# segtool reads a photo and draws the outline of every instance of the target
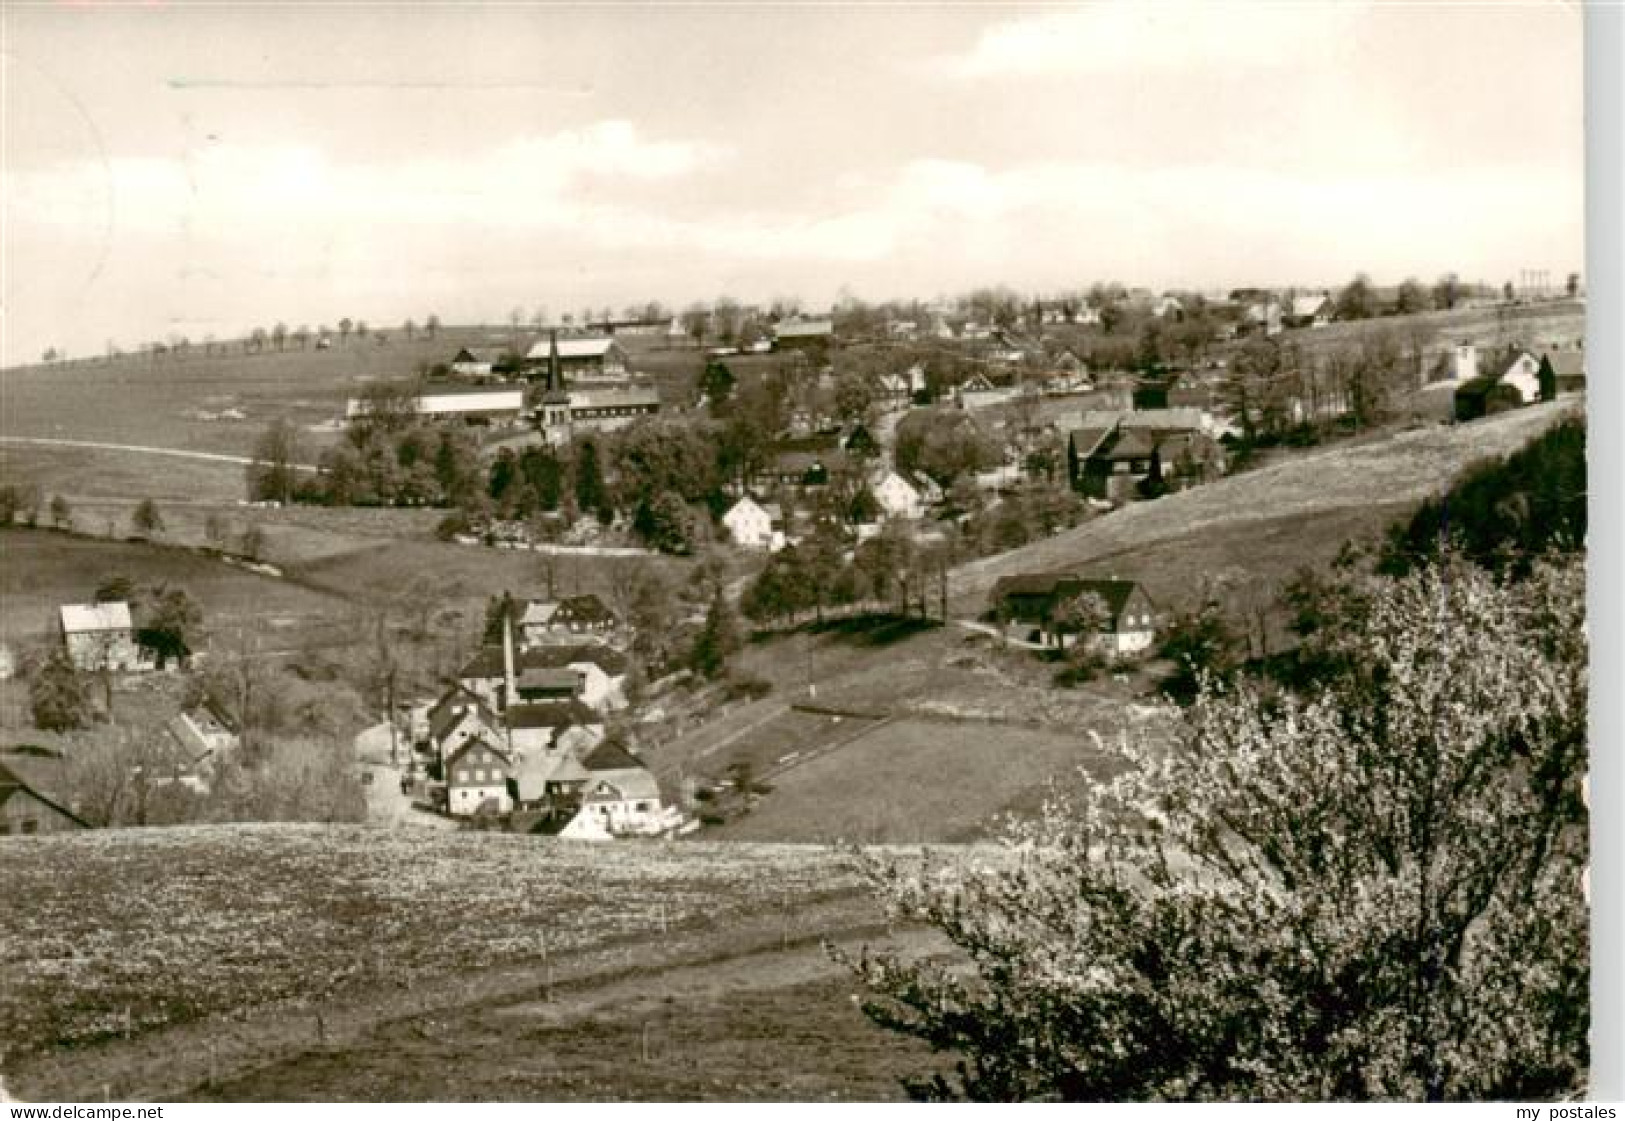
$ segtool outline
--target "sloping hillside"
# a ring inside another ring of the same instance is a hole
[[[432,339],[420,332],[412,340],[392,329],[385,343],[354,338],[321,350],[289,343],[284,348],[245,353],[240,342],[220,346],[207,356],[195,345],[185,357],[128,355],[0,370],[0,435],[59,438],[248,455],[269,421],[282,416],[305,429],[305,456],[312,460],[337,434],[330,422],[343,414],[347,399],[369,380],[408,378],[424,367],[448,362],[462,346],[506,346],[514,335],[507,327],[445,327]],[[651,377],[670,401],[689,393],[703,360],[702,351],[688,346],[668,346],[662,338],[623,339],[634,369]],[[536,332],[525,329],[517,334],[521,346],[528,346]]]
[[[593,845],[502,834],[394,832],[357,827],[267,825],[112,831],[0,840],[0,897],[8,901],[0,930],[0,1026],[7,1084],[23,1098],[87,1098],[110,1090],[116,1098],[179,1097],[283,1063],[324,1062],[352,1047],[365,1057],[371,1035],[408,1021],[410,1042],[421,1049],[448,1017],[487,1015],[512,1033],[500,1045],[506,1065],[527,1066],[540,1024],[556,1029],[569,1010],[599,1025],[611,1023],[632,997],[595,1002],[594,993],[638,977],[635,996],[679,1009],[703,976],[705,994],[835,982],[823,1012],[831,1032],[858,1040],[870,1029],[840,993],[839,970],[822,957],[817,938],[877,932],[882,918],[838,854],[824,848],[746,845]],[[439,1091],[399,1084],[384,1091],[391,1096],[492,1097],[490,1086],[457,1082],[448,1069],[467,1057],[465,1037],[453,1032],[427,1070]],[[764,1071],[792,1071],[814,1060],[783,1051],[754,1058],[759,1085],[734,1092],[767,1093]],[[807,1006],[792,1000],[757,1007],[788,1031]],[[258,1083],[257,1095],[281,1098],[302,1090],[300,1073]],[[596,1096],[640,1096],[635,1083],[599,1082]],[[654,1041],[667,1052],[685,1038],[680,1021]],[[774,1032],[736,1027],[771,1048]]]
[[[1017,573],[1077,568],[1104,575],[1142,578],[1166,595],[1195,593],[1195,579],[1233,564],[1255,579],[1279,579],[1300,565],[1331,557],[1353,529],[1380,528],[1411,505],[1448,487],[1465,466],[1480,458],[1503,455],[1522,446],[1582,401],[1574,400],[1534,406],[1464,425],[1439,425],[1377,437],[1291,457],[1265,467],[1161,499],[1129,506],[1038,543],[955,568],[950,577],[951,596],[958,610],[972,614],[984,608],[986,594],[999,578]]]

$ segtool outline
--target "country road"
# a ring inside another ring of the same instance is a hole
[[[55,438],[0,436],[0,443],[19,444],[136,453],[246,466],[253,462],[252,458],[227,454],[168,448]],[[313,464],[291,464],[292,469],[314,473],[319,469]]]

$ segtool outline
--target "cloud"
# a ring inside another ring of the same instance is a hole
[[[63,164],[5,173],[4,184],[13,222],[70,228],[95,223],[133,232],[165,232],[233,238],[244,232],[285,235],[359,222],[536,226],[567,225],[578,213],[575,197],[589,185],[663,182],[690,176],[723,159],[727,152],[718,146],[690,141],[644,139],[629,122],[613,120],[548,135],[523,137],[503,145],[450,158],[433,158],[388,165],[342,162],[314,148],[219,145],[199,149],[181,158],[134,157]]]
[[[1345,36],[1361,8],[1355,3],[1271,3],[1260,0],[1108,0],[1102,3],[1008,20],[987,28],[967,52],[936,59],[934,70],[960,79],[978,79],[1015,76],[1153,74],[1205,67],[1272,69],[1302,65],[1305,52]]]

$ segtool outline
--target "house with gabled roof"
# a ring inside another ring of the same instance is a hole
[[[876,501],[888,516],[906,520],[917,520],[924,516],[924,500],[918,487],[896,471],[887,471],[870,489]]]
[[[1522,404],[1533,404],[1556,395],[1554,378],[1550,394],[1543,393],[1541,373],[1541,362],[1527,349],[1516,353],[1501,373],[1499,379],[1501,383],[1514,389],[1518,394]]]
[[[891,407],[905,407],[927,389],[927,379],[923,364],[915,363],[904,371],[883,373],[877,381],[883,398]]]
[[[500,369],[506,368],[513,357],[505,346],[464,346],[454,355],[449,365],[452,374],[468,378],[487,378],[492,376]]]
[[[516,754],[525,758],[535,751],[554,749],[573,729],[582,729],[596,737],[601,737],[605,730],[604,717],[574,697],[562,700],[517,703],[509,706],[503,715],[503,725],[508,743]]]
[[[82,672],[116,671],[126,672],[153,668],[153,660],[137,643],[130,605],[122,600],[87,604],[64,605],[59,608],[59,620],[66,652],[76,668]]]
[[[479,694],[459,684],[446,691],[430,710],[428,716],[428,745],[442,762],[448,759],[468,741],[481,738],[500,743],[505,739],[501,720],[494,707]]]
[[[524,365],[528,372],[547,372],[550,382],[562,377],[562,384],[550,385],[550,388],[561,389],[577,384],[623,382],[632,376],[628,354],[615,339],[605,336],[559,337],[555,335],[534,344],[525,355]]]
[[[469,816],[507,813],[513,808],[508,783],[512,760],[509,753],[487,737],[475,737],[462,744],[445,762],[445,773],[448,812],[454,816]]]
[[[574,698],[599,713],[626,707],[625,686],[629,665],[627,655],[604,643],[592,641],[570,643],[550,643],[527,648],[519,653],[518,663],[522,669],[564,670],[576,676]]]
[[[240,744],[237,722],[212,703],[206,701],[183,710],[165,724],[165,728],[171,738],[182,751],[187,764],[192,767],[212,768],[235,753]]]
[[[0,836],[62,833],[91,828],[88,822],[32,785],[17,767],[0,762]]]
[[[735,502],[722,517],[722,522],[734,543],[742,548],[775,552],[784,548],[788,543],[785,533],[785,521],[782,509],[777,504],[759,502],[749,495],[745,495]]]
[[[583,593],[555,600],[534,600],[529,602],[519,620],[520,639],[526,649],[552,643],[575,644],[585,637],[605,637],[615,630],[619,619],[595,593]]]
[[[1157,624],[1157,610],[1142,586],[1137,581],[1093,578],[1070,573],[1029,573],[999,579],[990,593],[990,605],[1001,625],[1032,639],[1064,648],[1078,641],[1088,641],[1102,654],[1117,657],[1141,653],[1149,649],[1154,641]],[[1095,634],[1081,637],[1060,621],[1064,606],[1084,593],[1097,597],[1105,610],[1104,627]]]
[[[1330,324],[1334,319],[1335,306],[1329,294],[1323,292],[1319,293],[1293,296],[1288,309],[1287,318],[1288,324],[1295,327],[1320,327]]]
[[[1151,488],[1177,489],[1221,475],[1226,465],[1222,447],[1210,432],[1215,427],[1211,415],[1193,407],[1120,411],[1085,410],[1066,431],[1069,478],[1074,488],[1089,497],[1119,502],[1132,500]]]
[[[618,742],[606,739],[580,760],[588,776],[580,789],[581,809],[560,834],[564,838],[601,840],[628,835],[654,835],[674,829],[681,819],[680,814],[665,809],[658,781],[643,763]]]

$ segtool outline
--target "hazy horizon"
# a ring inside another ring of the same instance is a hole
[[[932,297],[1001,284],[1030,295],[1112,280],[1158,289],[1285,285],[1335,287],[1362,270],[1383,284],[1450,271],[1495,285],[1541,268],[1556,286],[1584,264],[1581,11],[1562,3],[1503,7],[1106,3],[1079,8],[583,8],[539,7],[115,8],[8,5],[4,19],[4,365],[35,361],[48,345],[77,357],[170,335],[238,337],[254,326],[335,324],[345,316],[389,329],[436,312],[445,323],[506,322],[511,307],[560,314],[658,299],[674,308],[726,294],[753,303],[791,295],[820,308],[845,291],[866,299]]]

